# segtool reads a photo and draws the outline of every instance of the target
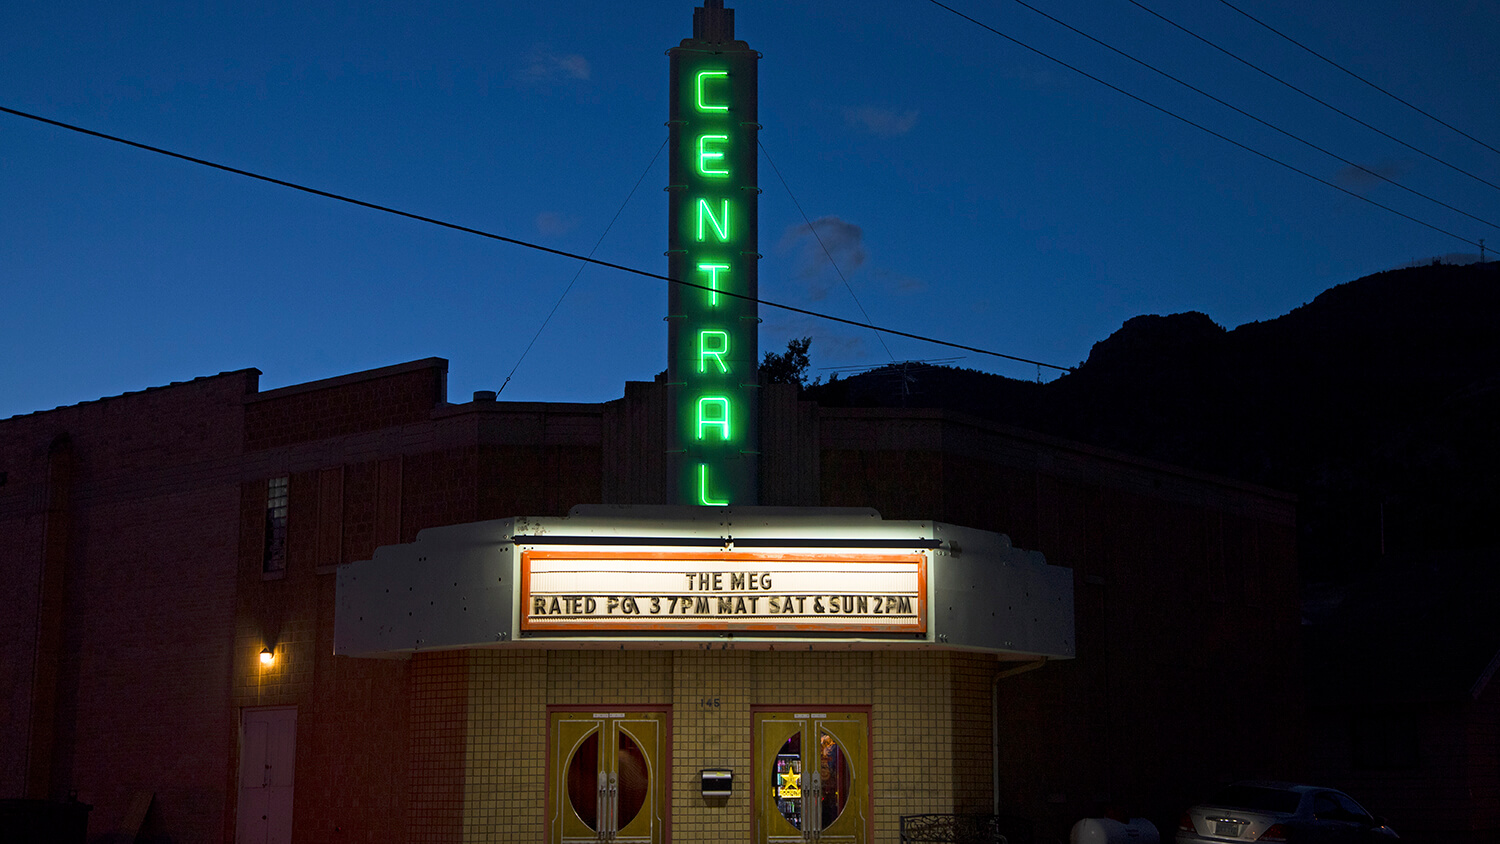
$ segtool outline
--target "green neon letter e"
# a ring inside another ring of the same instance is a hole
[[[729,139],[728,135],[718,134],[701,135],[698,140],[698,168],[701,174],[708,176],[729,176],[729,170],[721,168],[711,169],[707,166],[711,159],[720,164],[726,155],[721,149],[709,149],[711,145],[717,147],[728,144]]]

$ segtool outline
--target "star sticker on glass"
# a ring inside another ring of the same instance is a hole
[[[780,798],[791,798],[800,797],[800,772],[785,772],[777,775],[780,782],[779,783],[778,793]]]

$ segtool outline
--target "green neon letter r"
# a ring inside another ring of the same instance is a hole
[[[720,373],[728,373],[728,368],[723,359],[723,355],[728,354],[730,341],[728,333],[721,330],[701,330],[699,334],[699,349],[698,372],[702,373],[706,372],[706,360],[711,358],[716,364]]]

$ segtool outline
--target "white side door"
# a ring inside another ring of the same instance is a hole
[[[295,746],[296,707],[269,708],[247,708],[242,711],[241,754],[237,841],[241,844],[291,844]]]

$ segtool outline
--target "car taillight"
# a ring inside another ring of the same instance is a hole
[[[1278,823],[1272,825],[1268,828],[1258,837],[1257,841],[1276,842],[1284,842],[1287,840],[1285,827]]]
[[[1180,831],[1195,832],[1195,827],[1190,814],[1191,813],[1185,812],[1180,817],[1178,826]]]

